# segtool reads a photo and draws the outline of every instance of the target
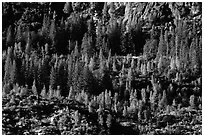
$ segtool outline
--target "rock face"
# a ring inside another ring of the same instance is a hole
[[[124,4],[125,6],[125,13],[123,17],[123,24],[131,24],[132,22],[136,22],[140,20],[140,21],[144,22],[144,25],[159,25],[171,22],[175,24],[173,25],[176,25],[178,20],[179,20],[182,18],[186,18],[190,19],[192,18],[201,19],[201,9],[202,5],[201,3],[197,3],[187,2],[186,3],[180,2],[174,3],[176,2],[167,2],[169,3],[163,2],[139,2],[137,3],[129,2]]]

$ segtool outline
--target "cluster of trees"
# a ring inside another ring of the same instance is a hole
[[[149,37],[142,29],[142,21],[138,20],[133,20],[126,24],[115,14],[114,4],[100,3],[69,3],[63,4],[63,12],[56,10],[51,14],[52,9],[47,9],[53,6],[43,2],[44,7],[43,14],[36,18],[42,18],[38,23],[33,13],[40,13],[40,11],[25,10],[21,19],[10,25],[3,34],[3,52],[2,56],[3,70],[3,96],[9,95],[12,89],[21,87],[22,94],[31,89],[34,95],[40,98],[49,98],[56,97],[60,99],[61,96],[84,103],[88,108],[90,112],[98,112],[99,116],[99,123],[102,128],[110,129],[114,115],[101,113],[106,109],[121,115],[126,118],[130,117],[139,121],[149,121],[151,116],[163,110],[168,114],[179,106],[190,106],[197,109],[201,103],[201,82],[202,48],[202,38],[199,32],[199,22],[183,18],[177,21],[177,24],[168,26],[172,23],[163,24],[159,26],[152,25]],[[132,55],[138,55],[144,54],[137,59]],[[26,22],[32,18],[34,22]],[[7,12],[13,9],[7,8]]]
[[[155,30],[159,28],[153,26],[151,32],[152,33],[151,37],[146,43],[144,46],[143,53],[147,60],[155,59],[155,57],[157,62],[161,57],[173,58],[174,59],[170,62],[177,62],[177,67],[178,69],[183,71],[187,71],[190,69],[198,75],[201,74],[202,51],[202,38],[198,30],[197,20],[192,20],[190,21],[186,19],[180,19],[174,29],[172,26],[168,28],[166,23],[166,26],[162,26],[161,25],[160,34],[156,33]],[[156,38],[159,37],[159,39]]]
[[[41,28],[38,23],[26,23],[25,18],[18,21],[16,25],[10,25],[7,30],[6,39],[3,47],[3,85],[6,86],[18,83],[21,87],[27,85],[30,89],[34,82],[38,92],[40,93],[44,86],[47,92],[50,88],[55,90],[59,85],[63,95],[68,95],[68,90],[72,87],[75,91],[79,91],[83,89],[93,94],[102,93],[105,89],[112,90],[117,89],[117,83],[114,77],[114,72],[119,73],[120,88],[127,86],[126,81],[132,81],[138,74],[148,75],[152,72],[161,75],[168,75],[170,80],[172,74],[174,79],[177,74],[184,76],[200,76],[201,72],[202,50],[202,38],[198,32],[199,26],[195,20],[190,21],[186,19],[178,20],[174,27],[167,23],[160,26],[152,26],[150,36],[143,48],[143,59],[138,61],[137,65],[134,65],[135,61],[130,59],[131,55],[135,55],[139,51],[137,43],[141,46],[142,36],[141,22],[135,20],[125,25],[114,13],[114,6],[112,2],[108,7],[107,3],[74,3],[76,4],[66,3],[63,10],[69,15],[67,19],[62,17],[60,21],[55,10],[52,15],[44,14]],[[131,53],[121,62],[117,60],[117,55],[121,55]],[[32,18],[32,14],[28,17],[29,11],[25,10],[22,17]],[[97,21],[94,17],[94,12],[98,12]],[[124,32],[124,27],[130,28]],[[127,67],[129,62],[131,65],[130,69]],[[90,5],[92,10],[88,10]],[[44,11],[50,12],[52,9]],[[128,75],[126,77],[126,67]],[[101,8],[95,8],[99,6]]]
[[[80,51],[89,49],[89,55],[99,51],[102,46],[104,53],[105,51],[107,55],[110,48],[113,54],[125,55],[126,53],[140,54],[143,46],[145,42],[144,37],[144,33],[142,32],[141,25],[140,21],[133,21],[127,25],[131,28],[126,32],[126,24],[122,23],[122,19],[118,20],[118,16],[114,13],[114,7],[113,2],[111,5],[107,5],[107,3],[98,3],[80,3],[76,4],[68,3],[64,4],[64,8],[60,10],[64,11],[64,14],[53,8],[51,2],[50,8],[46,2],[44,6],[40,5],[42,11],[37,9],[33,11],[30,7],[22,13],[22,18],[18,19],[10,24],[4,32],[5,40],[4,38],[3,50],[10,46],[13,46],[15,42],[21,42],[23,48],[28,41],[28,37],[30,37],[30,42],[33,48],[37,49],[37,48],[41,47],[47,43],[49,45],[49,49],[60,54],[64,54],[71,53],[74,49],[76,41]],[[3,20],[5,20],[7,16],[15,15],[13,10],[5,7],[11,7],[12,4],[8,3],[8,5],[4,4],[5,11]],[[85,49],[82,43],[86,43]],[[58,5],[54,5],[53,3],[53,7],[56,6],[61,7]],[[2,23],[6,26],[6,21]]]

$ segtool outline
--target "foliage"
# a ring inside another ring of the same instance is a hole
[[[3,29],[2,80],[2,130],[3,134],[60,134],[64,135],[79,134],[193,134],[202,134],[201,131],[202,86],[201,82],[202,78],[201,72],[202,68],[202,38],[201,33],[197,33],[200,27],[199,23],[193,18],[182,15],[180,20],[175,19],[176,24],[172,25],[168,4],[163,5],[158,11],[163,13],[154,16],[149,31],[145,29],[146,23],[135,10],[139,10],[139,7],[130,9],[131,13],[127,22],[124,21],[122,15],[116,14],[120,10],[121,4],[124,8],[125,3],[103,3],[97,2],[91,3],[75,2],[68,3],[59,3],[64,8],[52,10],[54,5],[58,3],[3,3],[3,26],[7,27]],[[5,19],[9,14],[12,17],[18,13],[22,17],[9,21],[8,25],[5,24]],[[129,3],[129,7],[134,6],[136,3]],[[162,15],[167,12],[168,17]],[[125,13],[127,10],[128,6],[125,6]]]

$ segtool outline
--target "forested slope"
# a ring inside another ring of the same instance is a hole
[[[202,74],[202,3],[196,2],[164,2],[142,2],[136,3],[120,2],[78,2],[54,3],[2,3],[2,88],[3,134],[202,134]]]

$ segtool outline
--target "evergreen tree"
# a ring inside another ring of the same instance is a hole
[[[83,86],[83,89],[87,92],[91,93],[92,95],[95,91],[94,90],[95,85],[94,84],[95,81],[92,73],[89,69],[88,66],[85,66],[83,72],[83,84],[82,82]]]
[[[89,69],[92,73],[93,72],[95,65],[94,58],[92,56],[89,63]]]
[[[52,20],[51,23],[49,31],[49,37],[51,41],[51,45],[55,46],[55,42],[56,34],[57,31],[56,28],[55,20]],[[53,46],[53,48],[54,48],[54,47]]]
[[[44,14],[43,23],[42,29],[41,33],[43,34],[40,34],[46,38],[44,39],[48,39],[49,35],[50,27],[50,17],[48,15]]]
[[[24,85],[25,83],[26,75],[25,71],[26,73],[25,64],[25,59],[23,59],[21,65],[20,69],[20,73],[19,76],[20,74],[19,81],[20,79],[19,85]]]
[[[11,60],[12,54],[12,48],[8,47],[6,61],[5,60],[4,70],[5,74],[4,75],[4,84],[8,83],[10,79],[10,74],[12,66],[12,58]]]
[[[86,32],[85,34],[82,41],[82,54],[87,54],[89,58],[90,57],[93,55],[94,51],[94,49],[91,37],[90,38]]]
[[[101,48],[103,43],[103,39],[104,35],[102,31],[102,25],[101,21],[98,21],[96,28],[96,49],[98,52]]]
[[[13,85],[14,84],[18,83],[18,79],[16,78],[18,78],[18,74],[17,69],[16,62],[14,59],[13,62],[10,75],[11,79],[10,77],[10,81]]]
[[[193,40],[190,47],[189,56],[191,60],[191,69],[193,73],[194,71],[194,74],[198,74],[199,70],[199,67],[202,65],[198,65],[202,63],[199,61],[199,54],[200,56],[199,52],[201,51],[198,51],[198,47],[196,46],[196,42],[194,38]]]
[[[29,29],[27,31],[27,39],[25,52],[26,54],[30,54],[31,50],[32,50],[31,43],[31,35]]]
[[[103,13],[102,20],[104,25],[108,20],[108,11],[107,2],[105,2],[104,5],[102,13]]]
[[[14,42],[13,31],[12,33],[13,29],[12,31],[12,27],[11,24],[8,28],[7,32],[6,43],[7,47],[12,46],[13,46]]]
[[[163,93],[161,101],[160,99],[158,106],[159,104],[160,110],[162,108],[166,108],[167,104],[167,100],[166,91],[164,89]]]
[[[18,25],[17,28],[16,37],[15,38],[17,42],[19,42],[23,40],[23,37],[21,25]]]
[[[166,53],[163,54],[166,55],[168,58],[169,54],[169,43],[168,34],[168,30],[166,28],[164,36],[164,43],[165,47],[163,48],[166,48]],[[165,52],[164,50],[163,52]]]
[[[195,96],[196,95],[191,95],[190,98],[189,103],[191,108],[195,108],[196,107]]]
[[[53,67],[51,68],[50,77],[50,83],[51,89],[56,89],[56,85],[57,87],[56,82],[56,75],[55,68]]]
[[[163,27],[161,30],[159,43],[157,57],[158,55],[158,59],[160,56],[165,56],[166,54],[166,46],[164,37],[163,32]]]

